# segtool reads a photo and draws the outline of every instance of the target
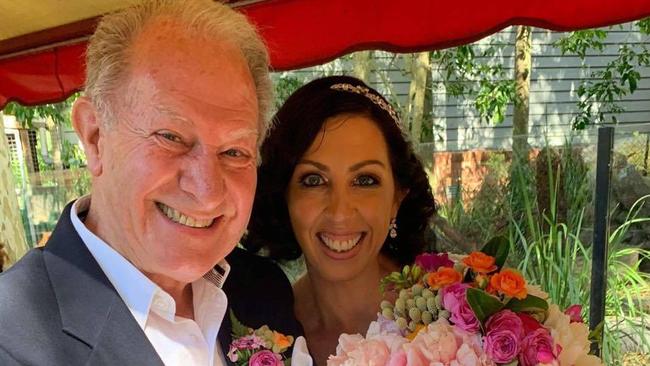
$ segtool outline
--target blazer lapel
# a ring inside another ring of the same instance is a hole
[[[52,285],[60,312],[63,332],[91,347],[88,363],[94,365],[111,365],[115,364],[134,365],[164,365],[141,329],[120,297],[76,232],[69,217],[72,203],[64,209],[58,224],[44,250],[44,260]]]

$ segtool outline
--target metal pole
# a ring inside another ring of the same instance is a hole
[[[596,185],[594,199],[595,207],[592,268],[589,323],[591,331],[604,322],[605,312],[605,302],[607,278],[607,260],[609,227],[608,222],[611,173],[611,163],[615,129],[611,127],[600,127],[598,131],[597,160],[596,173]],[[592,343],[591,348],[599,357],[601,352],[597,343]],[[602,343],[603,332],[598,342]]]

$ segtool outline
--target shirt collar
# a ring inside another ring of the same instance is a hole
[[[119,253],[104,241],[89,230],[78,216],[84,213],[90,208],[91,197],[87,195],[75,201],[70,212],[72,224],[84,243],[131,312],[142,329],[144,329],[150,310],[154,309],[163,316],[173,319],[175,312],[175,303],[172,297],[148,278]],[[192,285],[195,290],[198,282],[204,282],[221,289],[230,271],[230,266],[224,258],[221,262]]]

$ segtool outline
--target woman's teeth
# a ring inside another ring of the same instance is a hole
[[[161,203],[157,203],[157,205],[164,214],[171,220],[182,225],[194,228],[202,228],[209,227],[214,221],[214,219],[198,219],[187,216],[172,208],[166,205]]]
[[[359,242],[362,236],[363,235],[359,234],[352,238],[344,240],[334,239],[327,237],[326,234],[319,234],[319,237],[324,244],[330,249],[337,252],[345,252],[350,250],[356,246]]]

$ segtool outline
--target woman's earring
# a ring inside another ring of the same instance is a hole
[[[397,237],[397,229],[396,218],[392,218],[390,223],[389,226],[389,236],[394,239]]]

